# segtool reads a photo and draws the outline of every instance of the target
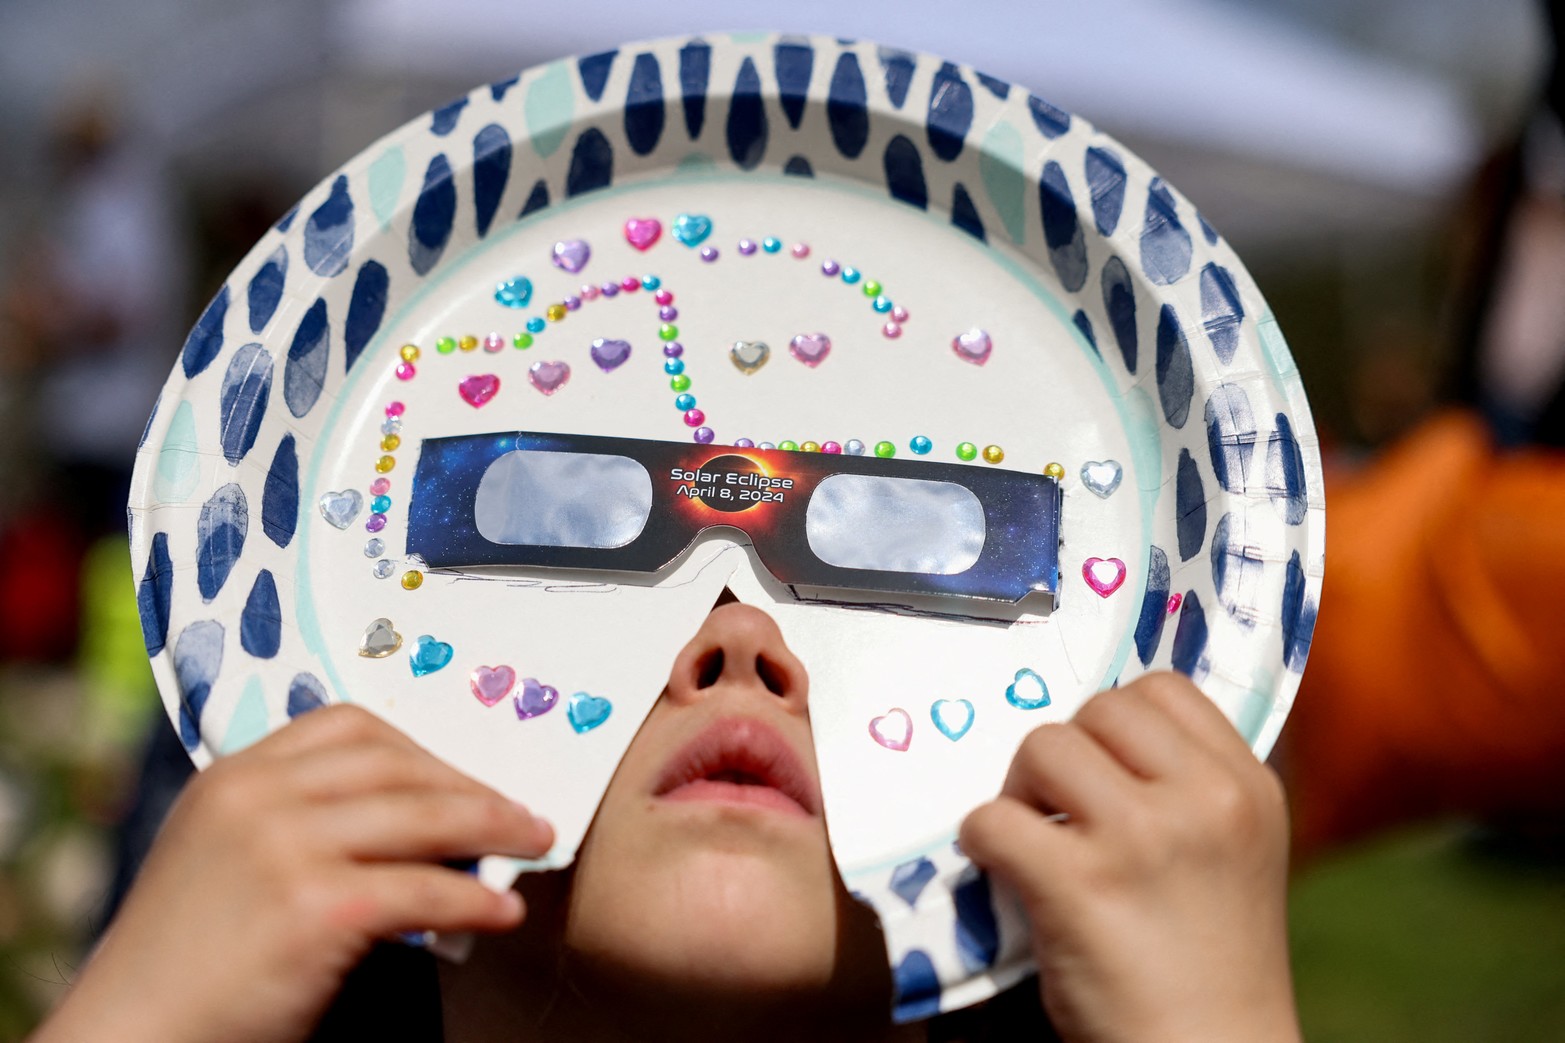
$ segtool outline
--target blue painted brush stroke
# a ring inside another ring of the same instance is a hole
[[[418,275],[426,275],[440,259],[450,238],[456,212],[456,193],[449,159],[442,153],[431,158],[426,170],[421,191],[415,203],[409,231],[409,262]]]
[[[216,621],[207,620],[190,623],[181,633],[175,644],[173,659],[180,700],[179,717],[180,738],[187,752],[194,752],[200,744],[200,728],[202,713],[221,668],[223,653],[224,628]]]
[[[1205,543],[1208,514],[1208,502],[1198,466],[1187,448],[1181,447],[1176,472],[1175,497],[1176,531],[1181,561],[1188,561],[1198,553]]]
[[[927,114],[927,135],[930,147],[936,156],[945,161],[952,161],[960,155],[967,134],[972,124],[974,109],[972,91],[954,64],[946,62],[934,74]]]
[[[1154,545],[1149,548],[1149,563],[1147,585],[1134,635],[1138,657],[1143,666],[1150,666],[1160,644],[1168,615],[1167,607],[1171,586],[1171,574],[1166,552]]]
[[[845,158],[854,159],[861,154],[868,140],[869,128],[866,84],[856,54],[844,52],[838,59],[831,79],[827,101],[827,118],[834,145]]]
[[[579,58],[578,67],[584,89],[591,100],[595,102],[601,100],[613,63],[617,54],[617,50],[609,50]]]
[[[354,208],[346,175],[338,175],[334,181],[327,198],[310,216],[304,228],[303,256],[306,264],[315,274],[325,277],[334,277],[346,268],[354,243]]]
[[[1161,178],[1154,178],[1150,184],[1140,245],[1141,265],[1147,277],[1157,285],[1169,285],[1185,275],[1189,268],[1192,252],[1191,238],[1178,217],[1176,205],[1171,192]]]
[[[921,156],[916,145],[904,135],[898,134],[889,141],[885,150],[883,162],[888,189],[892,197],[921,209],[928,209],[928,191],[923,172]]]
[[[229,301],[229,286],[225,283],[209,303],[186,339],[181,355],[182,367],[187,378],[193,378],[205,370],[221,351],[223,344],[223,328]]]
[[[666,109],[658,60],[651,52],[644,52],[635,58],[627,91],[623,120],[627,142],[637,155],[649,155],[656,147],[665,127]]]
[[[169,541],[166,532],[157,532],[152,537],[147,564],[138,588],[137,596],[138,612],[148,658],[157,656],[165,647],[169,623],[173,581],[173,567],[168,548]]]
[[[779,101],[789,125],[794,129],[799,128],[805,110],[815,54],[814,48],[807,44],[780,42],[774,47],[774,68],[778,86]]]
[[[219,441],[224,457],[231,466],[236,466],[253,446],[266,412],[273,378],[273,361],[271,356],[258,342],[243,345],[235,352],[225,372],[219,395]]]
[[[472,171],[475,226],[478,237],[483,239],[487,235],[509,179],[512,163],[513,147],[508,133],[500,124],[490,123],[478,131],[473,140],[473,166]]]
[[[766,150],[769,132],[764,103],[761,94],[761,81],[752,58],[746,57],[743,61],[735,81],[726,128],[726,140],[729,154],[734,163],[743,169],[750,170],[759,165]]]
[[[325,383],[330,351],[328,314],[325,299],[318,298],[301,320],[289,349],[284,368],[283,381],[284,400],[293,416],[301,418],[307,414],[319,398]]]
[[[1255,419],[1247,393],[1238,384],[1224,383],[1214,388],[1206,403],[1204,411],[1208,445],[1215,476],[1220,486],[1230,493],[1243,493],[1249,485],[1251,460],[1259,436]]]
[[[1101,276],[1104,305],[1118,346],[1127,371],[1135,375],[1138,361],[1138,336],[1134,288],[1129,272],[1122,259],[1117,255],[1111,255],[1104,265]]]
[[[269,570],[261,568],[247,598],[240,620],[240,638],[242,648],[251,655],[260,658],[273,658],[280,648],[282,616],[275,579]]]
[[[377,261],[367,260],[360,268],[350,300],[344,330],[344,370],[351,370],[367,345],[378,331],[387,306],[389,290],[389,275],[386,268]]]
[[[301,672],[290,681],[285,712],[292,719],[326,705],[328,701],[326,688],[314,675],[307,672]]]
[[[710,74],[711,45],[696,38],[680,49],[679,76],[683,114],[688,136],[694,141],[700,137],[704,124],[705,110]]]
[[[249,517],[247,500],[243,489],[237,483],[229,483],[216,490],[203,506],[197,519],[196,576],[198,589],[204,601],[211,602],[221,590],[243,550],[248,533]]]
[[[286,246],[280,245],[268,258],[251,278],[247,288],[247,296],[249,323],[252,333],[261,333],[274,314],[283,295],[288,265],[288,254]]]
[[[1275,416],[1276,431],[1268,438],[1266,460],[1266,482],[1268,495],[1273,506],[1288,525],[1300,525],[1307,514],[1307,494],[1302,451],[1286,415],[1278,412]]]
[[[1164,304],[1161,309],[1156,340],[1156,373],[1161,407],[1169,426],[1181,429],[1187,421],[1194,390],[1194,370],[1187,339],[1172,305]]]
[[[294,536],[298,521],[300,495],[299,468],[295,437],[291,432],[284,435],[275,453],[264,483],[261,518],[263,531],[278,547],[286,548]]]
[[[588,127],[578,138],[574,146],[566,181],[566,196],[572,197],[591,191],[608,187],[612,184],[614,155],[612,146],[607,137],[596,127]]]

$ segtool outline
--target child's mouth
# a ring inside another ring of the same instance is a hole
[[[776,811],[806,818],[818,814],[820,803],[817,785],[789,744],[771,727],[754,718],[732,717],[719,720],[704,730],[668,762],[654,790],[655,797],[674,802],[701,802]]]

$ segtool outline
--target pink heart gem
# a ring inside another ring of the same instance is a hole
[[[581,271],[591,257],[591,248],[586,241],[578,239],[555,242],[552,251],[552,263],[557,267],[573,274]]]
[[[662,232],[661,222],[654,218],[633,218],[626,221],[624,228],[625,237],[632,246],[641,251],[646,251],[658,241]]]
[[[470,686],[473,693],[486,707],[492,707],[507,696],[514,685],[516,678],[514,668],[504,665],[491,668],[480,664],[470,673]]]
[[[953,339],[952,348],[957,357],[967,362],[981,366],[987,361],[992,351],[992,341],[986,331],[975,327]]]
[[[493,398],[500,388],[500,378],[493,374],[481,374],[466,377],[459,384],[458,389],[462,399],[475,408],[481,407]]]
[[[1183,598],[1182,593],[1174,593],[1168,598],[1167,605],[1167,612],[1170,614],[1177,612],[1182,604]]]
[[[869,725],[869,731],[873,739],[885,748],[897,751],[906,751],[909,747],[912,735],[912,720],[908,713],[900,708],[893,708],[884,715],[873,718]]]
[[[1106,598],[1120,588],[1126,577],[1126,567],[1123,561],[1117,558],[1104,559],[1096,557],[1090,557],[1083,562],[1082,571],[1083,577],[1088,586],[1101,597]]]
[[[801,362],[813,368],[819,365],[830,353],[832,345],[830,339],[823,332],[813,334],[800,334],[793,337],[789,346],[790,353]]]
[[[562,361],[541,361],[533,364],[529,369],[529,380],[535,388],[546,395],[551,395],[564,385],[570,377],[570,366]]]
[[[556,688],[541,684],[536,678],[523,678],[522,691],[512,700],[519,720],[527,720],[538,716],[549,711],[557,704],[558,692]]]
[[[593,340],[589,350],[590,357],[605,373],[620,367],[629,357],[633,348],[629,342],[621,339],[600,339]]]

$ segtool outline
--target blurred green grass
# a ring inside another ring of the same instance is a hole
[[[1290,923],[1296,984],[1305,1038],[1313,1043],[1555,1043],[1565,1040],[1565,860],[1557,854],[1525,853],[1481,841],[1470,827],[1444,826],[1398,834],[1319,863],[1297,876],[1290,895]]]

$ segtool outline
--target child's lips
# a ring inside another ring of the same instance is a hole
[[[791,745],[772,727],[753,717],[724,717],[704,729],[667,763],[654,789],[654,796],[672,802],[714,803],[808,817],[818,815],[821,807],[818,785]]]

